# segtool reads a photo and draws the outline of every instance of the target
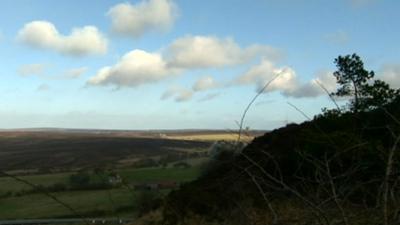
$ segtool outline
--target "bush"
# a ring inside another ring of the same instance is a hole
[[[88,186],[90,182],[90,175],[86,172],[78,172],[80,173],[70,175],[69,180],[70,184],[72,188],[84,188]]]
[[[160,207],[162,202],[160,194],[158,191],[146,190],[138,193],[137,199],[136,202],[136,208],[139,215],[143,215],[148,213],[151,211],[155,210]]]
[[[192,167],[191,166],[191,165],[185,162],[176,162],[178,163],[174,163],[173,166],[175,168],[184,168],[184,169]]]

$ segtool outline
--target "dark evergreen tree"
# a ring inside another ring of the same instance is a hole
[[[376,74],[372,71],[368,71],[364,68],[364,64],[361,59],[357,54],[351,54],[353,55],[339,56],[334,61],[337,67],[337,71],[332,74],[337,78],[337,82],[340,86],[336,92],[331,94],[334,96],[341,97],[349,97],[351,98],[349,106],[350,111],[355,112],[365,111],[381,107],[393,101],[399,94],[399,90],[392,89],[388,84],[380,80],[375,80],[372,84],[371,80]]]

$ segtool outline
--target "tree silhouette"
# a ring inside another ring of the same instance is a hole
[[[358,112],[360,109],[360,100],[363,90],[369,79],[373,78],[375,74],[373,71],[368,71],[364,69],[364,65],[360,57],[356,54],[351,54],[353,55],[339,56],[334,61],[336,65],[338,70],[333,73],[337,80],[337,83],[342,86],[332,95],[340,97],[349,96],[353,96],[353,99],[351,100],[350,109],[355,112]]]
[[[363,98],[361,99],[359,107],[363,110],[370,110],[385,106],[393,101],[400,95],[400,91],[390,88],[389,84],[388,84],[383,81],[379,80],[375,80],[373,84],[372,85],[368,84],[364,86],[362,90],[362,94]]]
[[[351,111],[356,113],[361,111],[365,111],[381,107],[393,101],[396,97],[400,95],[400,91],[390,88],[390,85],[380,80],[376,80],[371,84],[370,80],[374,78],[375,74],[373,71],[368,71],[364,68],[364,64],[359,56],[355,53],[351,55],[339,56],[334,61],[337,67],[337,71],[332,74],[337,78],[337,82],[340,86],[336,92],[331,95],[341,97],[350,96],[351,98],[349,108]]]

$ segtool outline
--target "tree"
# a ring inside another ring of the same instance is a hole
[[[355,112],[358,112],[360,109],[360,101],[363,90],[367,84],[368,80],[374,77],[374,72],[365,70],[364,65],[360,57],[356,54],[351,54],[353,55],[340,56],[334,60],[338,70],[333,73],[337,80],[337,83],[342,86],[332,95],[340,97],[349,96],[353,96],[350,105],[350,109]]]
[[[363,97],[361,101],[360,102],[360,108],[364,110],[370,110],[385,106],[386,105],[392,102],[400,95],[400,91],[390,88],[389,84],[388,84],[383,81],[379,80],[375,80],[373,84],[372,85],[368,84],[362,89],[362,93]]]
[[[73,188],[85,188],[89,185],[90,181],[90,176],[88,173],[84,172],[78,172],[80,173],[70,175],[69,180],[70,183]]]
[[[390,88],[390,85],[380,80],[376,80],[372,83],[370,80],[374,78],[375,74],[373,71],[368,71],[364,69],[364,65],[360,57],[356,54],[351,54],[353,55],[339,56],[334,60],[338,70],[332,74],[337,78],[337,82],[340,86],[336,92],[331,95],[340,97],[349,96],[353,98],[350,101],[350,110],[356,113],[362,111],[366,111],[384,106],[396,99],[400,95],[400,91]]]

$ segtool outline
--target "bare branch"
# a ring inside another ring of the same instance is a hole
[[[335,105],[338,111],[341,112],[341,110],[338,104],[337,103],[337,102],[332,95],[326,88],[322,83],[317,80],[315,80],[318,85],[325,91],[331,100]]]
[[[265,84],[262,89],[261,88],[258,92],[249,103],[245,109],[242,115],[239,125],[238,139],[237,142],[238,143],[240,142],[243,126],[246,115],[248,111],[252,105],[256,100],[267,88],[271,83],[281,75],[281,73],[279,73]]]
[[[387,163],[385,176],[384,181],[383,203],[383,215],[384,225],[388,225],[389,223],[388,218],[389,220],[388,209],[388,205],[389,185],[389,179],[391,175],[392,171],[393,164],[393,160],[395,152],[400,141],[400,136],[399,134],[395,142],[389,152],[388,158],[387,159]]]

